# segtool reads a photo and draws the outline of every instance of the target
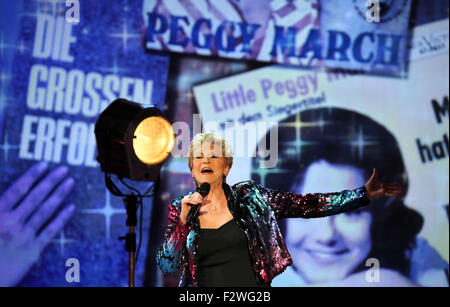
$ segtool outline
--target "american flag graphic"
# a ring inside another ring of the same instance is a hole
[[[289,48],[288,43],[283,53],[281,46],[277,46],[277,55],[271,55],[277,27],[284,27],[284,36],[288,38],[288,30],[291,26],[297,29],[295,36],[295,55],[299,54],[306,40],[311,29],[319,27],[319,0],[223,0],[219,1],[205,0],[143,0],[143,16],[146,27],[148,24],[148,13],[156,13],[165,17],[168,25],[167,30],[160,34],[156,34],[153,41],[147,39],[145,46],[149,49],[212,56],[299,65],[300,66],[318,66],[318,61],[312,59],[312,54],[302,58],[287,55]],[[210,27],[204,24],[200,29],[200,39],[204,40],[205,35],[215,35],[218,28],[225,22],[234,23],[234,29],[228,28],[222,36],[223,41],[227,35],[234,37],[233,50],[220,50],[213,38],[209,48],[197,48],[190,37],[196,21],[201,19],[210,20]],[[188,22],[181,21],[177,24],[182,30],[177,30],[177,41],[187,40],[186,46],[169,44],[171,32],[170,16],[178,16],[187,18]],[[255,24],[259,25],[251,41],[250,52],[243,52],[244,44],[242,32],[239,24]]]

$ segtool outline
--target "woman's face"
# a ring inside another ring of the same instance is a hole
[[[230,168],[226,163],[225,157],[223,155],[221,146],[214,146],[214,143],[210,142],[206,142],[199,146],[199,145],[193,150],[192,171],[192,176],[199,187],[203,182],[208,182],[212,187],[213,185],[222,186],[223,176],[227,176]]]
[[[349,212],[323,218],[301,219],[287,219],[287,229],[286,242],[293,259],[295,270],[309,283],[314,283],[341,280],[350,274],[367,256],[371,248],[370,225],[372,220],[371,214],[363,209],[358,209]],[[343,165],[330,164],[324,161],[320,161],[312,164],[308,167],[303,186],[292,191],[301,194],[320,192],[336,192],[348,189],[353,189],[363,185],[365,181],[361,171],[355,167]]]

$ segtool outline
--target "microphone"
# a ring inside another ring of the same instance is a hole
[[[186,225],[190,225],[192,221],[197,214],[201,206],[201,204],[196,204],[194,205],[190,204],[191,206],[191,208],[188,214],[186,221]],[[206,182],[203,183],[199,186],[201,187],[196,188],[196,192],[198,192],[204,197],[209,194],[210,188],[210,184]]]

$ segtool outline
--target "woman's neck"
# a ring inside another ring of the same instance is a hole
[[[222,182],[217,182],[219,183],[211,184],[210,186],[210,190],[208,195],[207,198],[208,199],[212,201],[217,200],[223,197],[224,193],[223,187],[222,186]]]

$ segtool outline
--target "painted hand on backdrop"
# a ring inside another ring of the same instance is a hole
[[[44,176],[44,174],[48,167],[46,163],[38,163],[32,167],[9,187],[0,197],[0,286],[14,286],[22,279],[34,263],[38,260],[39,256],[45,247],[67,222],[74,212],[75,206],[71,204],[60,211],[55,215],[64,199],[72,189],[74,182],[73,178],[66,178],[68,171],[67,167],[59,167]]]

